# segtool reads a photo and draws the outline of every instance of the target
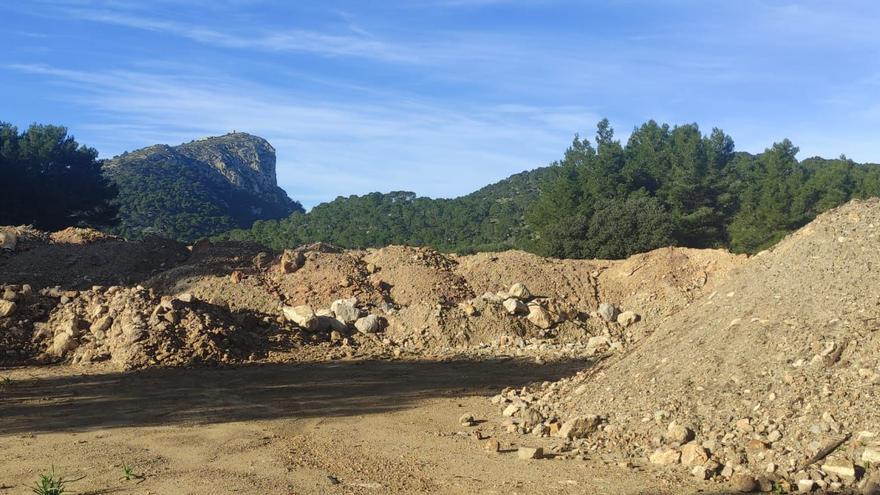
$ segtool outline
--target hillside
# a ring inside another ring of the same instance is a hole
[[[256,222],[251,229],[234,231],[220,235],[218,239],[254,241],[278,249],[292,247],[311,242],[328,242],[349,248],[377,247],[393,244],[429,246],[445,251],[467,252],[527,247],[532,236],[525,221],[525,213],[538,196],[540,183],[553,175],[557,171],[550,166],[516,174],[465,196],[453,199],[436,199],[421,197],[412,192],[371,193],[363,196],[340,197],[331,202],[320,204],[306,214],[296,213],[282,220]]]
[[[156,234],[175,239],[189,241],[235,228],[248,227],[256,220],[284,217],[295,211],[302,211],[302,207],[290,199],[276,184],[275,149],[264,139],[244,133],[233,133],[222,136],[206,138],[177,146],[156,145],[120,155],[104,163],[105,174],[117,185],[120,224],[112,231],[130,238],[140,238],[147,234]]]
[[[733,139],[717,128],[706,134],[695,124],[672,126],[650,121],[635,129],[624,144],[616,139],[607,119],[598,123],[595,139],[576,137],[561,159],[546,167],[518,174],[455,200],[422,198],[411,192],[372,193],[364,196],[341,197],[318,206],[306,214],[296,214],[281,220],[255,223],[252,228],[221,234],[218,239],[254,241],[280,250],[311,242],[329,242],[348,248],[378,247],[393,244],[430,246],[441,251],[463,253],[488,250],[521,249],[544,256],[579,259],[602,258],[618,259],[663,247],[722,248],[749,254],[765,249],[822,213],[851,199],[880,196],[880,168],[875,164],[858,164],[846,158],[797,160],[798,148],[786,138],[757,155],[735,150]]]

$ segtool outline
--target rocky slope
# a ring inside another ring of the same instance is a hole
[[[239,227],[249,227],[255,220],[279,218],[303,209],[276,185],[275,149],[264,139],[244,133],[232,133],[223,136],[206,138],[177,146],[155,145],[115,157],[104,164],[105,173],[115,182],[120,192],[119,197],[121,225],[117,231],[128,237],[138,238],[151,233],[182,240],[190,240]]]
[[[615,454],[621,462],[660,464],[732,485],[740,491],[841,490],[867,484],[867,473],[880,458],[880,334],[878,330],[880,287],[878,236],[880,232],[880,199],[850,203],[824,214],[771,249],[747,261],[702,298],[649,329],[650,336],[578,376],[525,391],[508,391],[498,401],[502,410],[514,405],[518,419],[539,413],[539,427],[567,438],[572,447]],[[565,423],[575,427],[564,432]]]

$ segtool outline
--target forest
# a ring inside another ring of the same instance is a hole
[[[341,197],[305,212],[299,209],[285,218],[255,221],[250,228],[233,229],[237,222],[231,205],[244,203],[225,189],[215,191],[178,164],[156,164],[152,173],[133,176],[105,172],[95,150],[76,142],[63,127],[35,125],[22,132],[7,123],[0,125],[0,224],[30,224],[47,231],[72,226],[90,226],[129,236],[140,235],[119,226],[120,205],[152,222],[174,222],[159,230],[179,233],[178,240],[191,241],[198,236],[212,236],[219,240],[253,241],[279,250],[321,240],[351,249],[400,244],[432,246],[442,251],[465,253],[516,248],[558,258],[618,258],[664,246],[730,249],[735,252],[754,253],[767,248],[820,213],[850,200],[880,195],[880,165],[859,164],[845,157],[797,159],[799,149],[786,138],[758,154],[735,151],[733,138],[716,128],[704,134],[696,124],[673,126],[649,121],[636,128],[622,144],[607,120],[600,121],[592,138],[575,137],[560,159],[546,167],[523,172],[456,199],[433,199],[402,191]]]
[[[697,124],[675,126],[649,121],[634,129],[625,144],[616,139],[608,120],[599,121],[594,139],[576,137],[560,159],[547,167],[519,174],[457,199],[423,199],[410,192],[343,197],[281,220],[256,222],[251,229],[226,232],[217,238],[255,241],[278,249],[321,240],[354,249],[395,244],[428,245],[444,251],[467,252],[515,248],[560,258],[618,258],[664,246],[727,248],[737,252],[753,253],[767,248],[820,213],[849,200],[880,195],[880,166],[856,163],[844,156],[834,159],[810,158],[798,161],[798,148],[786,138],[757,155],[735,151],[733,138],[716,128],[704,135]]]

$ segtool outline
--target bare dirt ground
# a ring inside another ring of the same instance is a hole
[[[505,386],[521,386],[537,380],[556,380],[582,369],[589,363],[574,361],[542,366],[513,358],[475,361],[352,361],[259,365],[220,369],[152,368],[135,372],[68,366],[24,367],[1,372],[9,380],[0,395],[0,494],[29,493],[37,474],[55,465],[56,473],[79,480],[69,486],[77,493],[249,493],[274,494],[368,493],[529,494],[606,493],[610,494],[689,493],[711,489],[711,485],[672,475],[657,468],[627,469],[598,456],[582,461],[549,459],[519,460],[515,448],[522,445],[551,447],[552,440],[508,434],[489,421],[496,411],[486,398]],[[502,452],[489,453],[473,433],[500,440]],[[460,426],[457,419],[468,411],[481,422],[473,427]],[[121,479],[123,462],[144,479],[128,481]]]

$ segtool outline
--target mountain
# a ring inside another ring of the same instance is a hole
[[[104,174],[117,185],[119,192],[117,200],[120,212],[120,223],[115,232],[130,238],[140,238],[147,234],[156,234],[184,241],[188,241],[237,228],[248,228],[254,221],[279,218],[304,210],[300,204],[290,199],[277,184],[275,150],[265,139],[245,133],[236,132],[216,137],[210,137],[175,146],[161,144],[122,154],[104,163]]]
[[[544,167],[516,174],[465,196],[452,199],[435,199],[417,196],[414,192],[401,191],[344,197],[317,206],[308,213],[295,213],[282,220],[258,221],[248,230],[239,229],[220,235],[221,239],[254,241],[279,249],[317,241],[329,242],[340,246],[354,248],[377,247],[391,244],[428,245],[446,251],[469,252],[480,250],[496,250],[527,246],[532,236],[524,220],[524,213],[539,195],[538,184],[558,171],[553,167]]]

